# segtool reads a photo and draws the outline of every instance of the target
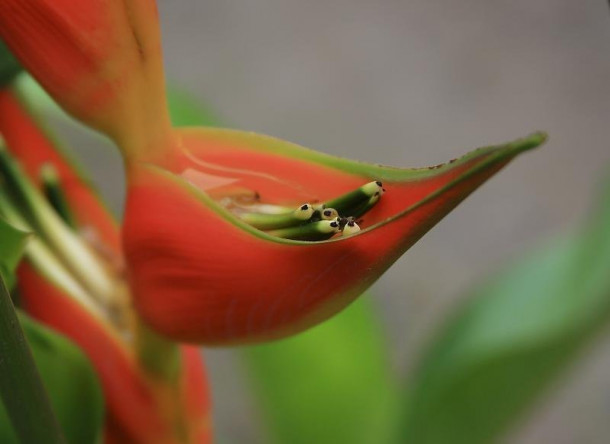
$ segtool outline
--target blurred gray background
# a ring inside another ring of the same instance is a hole
[[[551,138],[544,148],[520,157],[465,202],[410,250],[372,289],[374,303],[382,316],[396,372],[408,372],[430,332],[484,276],[546,240],[577,225],[586,214],[602,176],[610,174],[610,13],[606,0],[461,0],[398,0],[307,2],[295,0],[227,0],[215,2],[159,0],[168,78],[205,102],[233,127],[270,134],[336,155],[393,165],[420,166],[441,163],[478,146],[507,141],[540,129],[548,131]],[[508,438],[509,443],[605,443],[610,435],[610,336],[605,335]],[[263,442],[254,403],[247,389],[237,353],[233,350],[205,350],[214,394],[214,422],[219,443]],[[123,184],[117,180],[118,154],[77,142],[105,194],[119,210],[123,197]]]

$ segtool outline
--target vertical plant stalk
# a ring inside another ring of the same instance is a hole
[[[16,433],[22,443],[66,443],[50,405],[50,403],[36,367],[30,350],[20,326],[11,300],[3,278],[0,275],[0,394]]]
[[[154,332],[148,327],[138,318],[136,324],[136,347],[138,358],[140,364],[147,374],[155,379],[163,381],[169,385],[174,385],[178,380],[181,368],[180,353],[178,343],[169,340]]]

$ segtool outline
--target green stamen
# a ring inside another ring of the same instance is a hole
[[[369,211],[379,200],[381,196],[385,191],[381,182],[372,181],[350,192],[329,201],[313,204],[305,204],[295,210],[276,205],[257,202],[244,203],[228,198],[221,201],[221,205],[230,210],[245,222],[256,228],[266,231],[271,235],[284,238],[314,241],[328,239],[338,232],[343,230],[343,236],[357,233],[360,229],[355,219]]]
[[[271,204],[257,203],[242,203],[230,198],[225,201],[220,202],[227,208],[238,213],[259,213],[273,215],[284,214],[292,212],[294,208]]]
[[[366,201],[359,206],[352,209],[351,213],[349,215],[354,218],[358,218],[366,213],[372,209],[379,200],[381,196],[382,192],[377,192]]]
[[[339,215],[338,211],[336,209],[332,208],[326,208],[319,211],[320,216],[322,220],[331,220],[336,219]]]
[[[295,227],[286,228],[267,232],[269,234],[278,237],[296,240],[300,240],[315,241],[328,239],[341,230],[338,218],[332,220],[323,220]]]
[[[333,208],[337,210],[339,214],[346,216],[352,216],[355,209],[357,209],[367,203],[372,196],[383,191],[383,186],[380,181],[375,181],[366,184],[353,191],[347,193],[329,201],[325,202],[325,208]]]
[[[25,254],[37,269],[76,300],[93,312],[100,314],[100,307],[92,301],[87,292],[78,282],[73,279],[71,275],[59,261],[51,250],[42,242],[38,236],[32,236],[29,241],[26,247]],[[23,218],[4,194],[0,193],[0,214],[8,220],[14,225],[24,229],[29,229],[29,225]]]
[[[350,218],[344,226],[342,230],[342,234],[343,236],[347,236],[352,235],[360,231],[360,228],[353,218]]]
[[[309,204],[303,204],[297,209],[286,212],[276,214],[262,213],[247,213],[237,214],[242,220],[256,228],[263,230],[269,230],[293,227],[301,224],[309,220],[312,216],[314,211],[312,206]]]

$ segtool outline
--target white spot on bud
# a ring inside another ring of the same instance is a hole
[[[314,212],[314,209],[312,205],[308,203],[306,203],[302,205],[294,212],[295,218],[305,221],[311,218]]]
[[[359,226],[354,220],[351,220],[347,222],[347,223],[343,228],[343,236],[347,236],[352,235],[360,231],[361,230]]]

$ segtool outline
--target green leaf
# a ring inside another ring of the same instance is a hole
[[[20,316],[20,322],[34,359],[33,363],[13,312],[8,293],[3,293],[3,315],[1,320],[3,327],[1,355],[4,366],[0,378],[7,378],[0,384],[3,388],[3,395],[9,396],[18,406],[10,405],[18,422],[30,430],[36,428],[30,424],[32,417],[38,418],[37,410],[28,406],[35,403],[41,410],[46,410],[44,403],[39,401],[40,397],[46,397],[37,386],[38,382],[32,383],[28,378],[36,378],[36,368],[25,368],[35,364],[40,375],[55,415],[69,443],[94,443],[99,434],[103,418],[103,403],[101,391],[92,368],[80,350],[66,339],[25,316]],[[17,228],[0,218],[0,276],[10,281],[14,279],[13,272],[21,257],[29,234]],[[0,402],[0,443],[18,442],[17,435],[14,430],[4,403]],[[52,428],[54,419],[47,419],[49,425],[44,425],[40,432],[35,431],[27,437],[47,436]],[[25,390],[10,379],[16,377],[27,386]],[[47,437],[48,442],[53,442],[51,437]]]
[[[8,288],[11,288],[14,281],[14,277],[13,273],[23,253],[29,234],[22,230],[11,225],[0,216],[0,274],[6,282]]]
[[[216,115],[210,110],[203,106],[200,102],[196,100],[188,93],[175,87],[168,88],[167,97],[170,114],[172,122],[175,126],[222,126]]]
[[[395,425],[397,401],[397,390],[394,375],[390,374],[387,351],[381,328],[367,299],[361,298],[332,319],[300,335],[277,342],[245,349],[245,363],[266,424],[271,436],[267,442],[299,444],[370,443],[388,442],[388,435]]]
[[[529,408],[542,392],[567,366],[578,358],[580,352],[610,318],[610,191],[608,186],[599,210],[583,230],[556,242],[519,263],[484,286],[464,305],[442,331],[426,356],[413,381],[406,418],[400,442],[470,444],[492,442]]]
[[[217,116],[209,109],[204,106],[189,93],[175,86],[169,86],[167,93],[167,98],[170,115],[173,125],[182,127],[189,126],[223,126]],[[17,89],[21,95],[27,97],[28,104],[35,109],[39,113],[45,116],[60,120],[64,123],[68,125],[80,128],[88,128],[68,115],[65,111],[61,109],[42,87],[29,75],[22,75],[16,80]],[[1,56],[1,46],[0,48],[0,58]],[[92,131],[93,134],[98,134]]]
[[[27,106],[34,109],[35,113],[41,114],[46,118],[50,117],[59,119],[64,123],[70,124],[80,128],[89,128],[84,125],[67,114],[42,87],[39,83],[26,72],[25,72],[17,78],[13,86],[16,92],[25,98]]]
[[[3,42],[4,41],[0,40],[0,86],[6,85],[12,81],[22,70],[22,68]]]
[[[20,314],[19,319],[34,357],[35,362],[48,394],[53,408],[68,443],[79,444],[95,443],[100,437],[104,416],[104,406],[101,388],[91,365],[79,348],[66,338],[23,314]],[[0,402],[0,442],[5,443],[18,442],[8,419],[4,406]]]
[[[63,444],[65,440],[53,411],[50,406],[49,400],[38,372],[31,352],[17,318],[14,307],[3,278],[0,275],[0,398],[6,408],[7,416],[19,439],[23,443],[36,443]]]

